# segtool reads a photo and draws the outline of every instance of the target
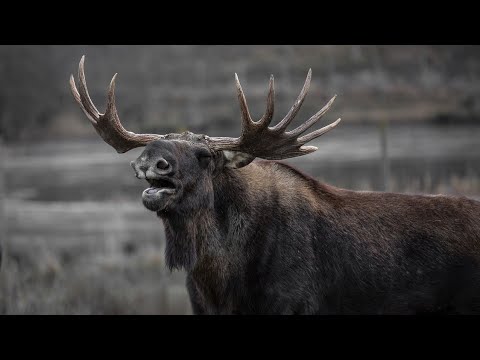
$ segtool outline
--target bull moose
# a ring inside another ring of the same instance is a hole
[[[186,270],[186,284],[194,314],[409,314],[432,313],[463,314],[480,313],[480,203],[465,197],[421,195],[346,190],[322,183],[279,160],[308,154],[318,149],[305,144],[335,128],[341,120],[304,135],[330,108],[335,97],[307,121],[289,132],[287,128],[299,111],[310,86],[311,70],[297,99],[287,115],[274,126],[270,126],[274,112],[274,78],[270,78],[266,110],[260,120],[252,121],[242,88],[235,74],[236,88],[241,110],[242,128],[239,138],[213,137],[186,132],[179,134],[136,134],[123,129],[114,103],[115,75],[109,86],[106,113],[100,113],[91,100],[87,89],[82,56],[78,71],[78,90],[72,74],[70,81],[73,96],[99,135],[119,153],[146,146],[140,156],[131,163],[137,178],[146,180],[150,185],[142,194],[143,204],[163,221],[166,235],[166,264],[171,269]]]

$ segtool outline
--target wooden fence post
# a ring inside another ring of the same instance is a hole
[[[0,271],[2,266],[3,247],[5,243],[5,239],[7,232],[6,228],[7,224],[6,222],[5,207],[5,150],[6,150],[3,144],[2,138],[0,135]]]

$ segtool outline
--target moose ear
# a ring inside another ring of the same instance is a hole
[[[250,155],[246,153],[236,151],[222,150],[223,153],[225,161],[225,167],[235,169],[241,168],[251,163],[255,158],[255,156]]]

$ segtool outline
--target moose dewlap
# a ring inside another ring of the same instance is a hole
[[[120,154],[137,147],[146,146],[141,155],[131,163],[137,177],[146,180],[149,185],[142,195],[143,204],[163,221],[167,240],[165,255],[168,267],[187,271],[187,286],[194,314],[411,314],[425,312],[480,313],[480,203],[463,197],[410,195],[374,192],[356,192],[323,184],[278,160],[305,155],[318,149],[305,144],[334,128],[340,120],[315,131],[305,134],[330,108],[335,97],[307,121],[292,130],[286,130],[298,112],[310,87],[311,70],[298,98],[286,116],[275,125],[270,126],[274,112],[274,79],[270,78],[265,115],[258,121],[252,121],[242,88],[235,75],[243,128],[238,138],[212,137],[190,133],[160,135],[154,134],[136,134],[123,129],[117,113],[114,94],[115,75],[111,81],[105,114],[99,113],[89,96],[84,75],[84,56],[78,71],[78,90],[72,75],[70,82],[73,96],[99,135]]]

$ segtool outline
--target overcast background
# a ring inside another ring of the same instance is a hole
[[[171,273],[165,269],[163,228],[161,222],[141,205],[140,194],[146,184],[134,177],[129,164],[142,150],[137,149],[120,156],[99,138],[71,96],[68,80],[71,73],[76,74],[81,56],[86,54],[85,71],[90,93],[97,108],[104,112],[109,81],[117,73],[117,109],[125,127],[131,131],[164,133],[188,130],[215,136],[238,136],[240,132],[240,114],[235,92],[234,73],[238,73],[253,116],[258,119],[264,111],[269,75],[275,75],[276,101],[274,121],[279,121],[290,108],[302,87],[309,67],[313,73],[311,89],[297,118],[296,124],[318,111],[335,93],[339,96],[319,127],[342,117],[342,123],[333,131],[315,141],[318,152],[288,162],[321,180],[336,186],[354,189],[419,193],[444,193],[480,198],[480,46],[343,45],[307,46],[207,46],[197,45],[175,46],[30,46],[0,46],[0,240],[3,246],[3,263],[0,272],[0,314],[191,314],[182,272]]]

